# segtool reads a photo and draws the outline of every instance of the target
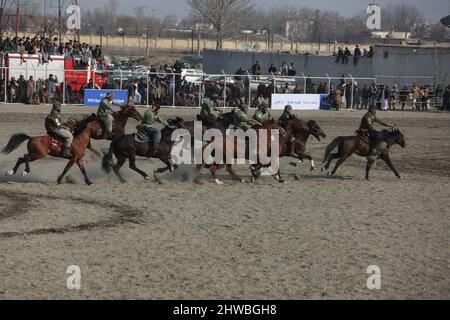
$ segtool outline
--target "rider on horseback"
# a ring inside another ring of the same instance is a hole
[[[235,113],[234,123],[236,128],[245,131],[249,130],[252,126],[257,126],[262,124],[253,119],[249,119],[247,114],[248,112],[248,107],[244,105],[240,105],[242,106],[239,106],[239,111]]]
[[[376,106],[370,106],[368,111],[362,119],[359,130],[367,131],[369,135],[369,139],[370,147],[369,156],[374,156],[377,148],[382,141],[383,137],[381,133],[374,128],[374,122],[386,127],[395,128],[395,124],[388,124],[381,120],[376,117]]]
[[[284,110],[283,114],[282,115],[279,119],[278,121],[283,128],[286,129],[288,125],[289,121],[294,119],[297,117],[293,114],[293,110],[292,106],[288,105],[287,105]],[[288,146],[290,155],[295,158],[298,157],[295,153],[295,137],[291,137],[291,139]]]
[[[45,120],[45,127],[49,135],[52,135],[57,137],[64,141],[64,145],[63,146],[61,155],[65,158],[69,158],[72,156],[70,152],[71,145],[73,140],[73,135],[61,121],[61,103],[57,101],[53,102],[53,107],[50,113]]]
[[[165,127],[170,127],[169,123],[163,119],[158,115],[161,108],[158,104],[149,109],[145,112],[142,123],[142,127],[150,138],[149,143],[149,154],[156,154],[157,150],[162,137],[161,134],[161,130],[155,127],[155,122],[159,123]]]
[[[272,117],[269,111],[268,112],[268,108],[267,104],[263,103],[255,112],[253,118],[253,120],[255,120],[259,122],[259,123],[263,123],[267,121],[272,119]]]
[[[214,115],[212,111],[215,110],[215,104],[219,97],[215,93],[212,97],[212,99],[206,98],[203,102],[201,106],[200,117],[207,127],[217,127],[217,122],[218,118]]]
[[[105,97],[105,98],[101,100],[97,113],[97,117],[103,122],[105,129],[104,138],[108,139],[112,138],[113,123],[114,119],[113,117],[114,111],[112,110],[113,100],[113,93],[108,93]]]

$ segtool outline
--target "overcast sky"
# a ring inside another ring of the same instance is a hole
[[[402,2],[416,5],[422,11],[426,18],[432,19],[436,21],[445,16],[450,14],[450,0],[377,0],[373,1],[361,0],[279,0],[275,1],[271,0],[253,0],[255,4],[263,8],[269,8],[275,5],[289,5],[302,6],[320,9],[328,9],[337,11],[344,16],[351,16],[356,13],[360,12],[366,8],[369,3],[376,2],[382,6],[391,2],[400,3]],[[149,6],[148,14],[152,14],[152,10],[155,9],[155,14],[164,15],[173,14],[180,17],[188,15],[189,9],[185,0],[129,0],[125,1],[121,0],[120,3],[122,9],[128,13],[132,13],[134,8],[141,6]],[[92,8],[102,6],[108,3],[108,0],[78,0],[79,4],[84,8]]]

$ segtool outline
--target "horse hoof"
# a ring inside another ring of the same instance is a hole
[[[148,181],[151,179],[149,178],[151,177],[147,176],[143,178]]]
[[[290,162],[290,165],[294,167],[297,167],[297,163],[295,162]]]
[[[94,184],[92,182],[88,181],[86,183],[87,186],[91,186]]]
[[[325,167],[322,167],[321,170],[321,172],[325,172],[326,171]]]
[[[313,166],[310,170],[310,173],[312,173],[316,170],[315,169]]]
[[[285,180],[281,179],[279,181],[280,184],[284,184],[285,182]]]
[[[217,185],[223,185],[225,184],[218,179],[216,179],[215,182]]]
[[[298,181],[300,180],[300,176],[299,175],[295,175],[294,178],[297,182]]]
[[[28,176],[30,174],[28,172],[24,171],[23,171],[21,176],[24,177]]]
[[[8,170],[10,171],[6,171],[5,176],[10,176],[14,175],[14,171],[12,170]]]

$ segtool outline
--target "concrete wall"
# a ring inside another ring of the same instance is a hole
[[[203,68],[206,73],[222,73],[222,69],[226,73],[234,73],[240,66],[245,70],[250,68],[258,59],[261,65],[264,73],[266,73],[271,63],[273,63],[279,68],[283,62],[290,64],[292,61],[296,67],[298,75],[303,74],[313,76],[324,76],[327,74],[331,77],[339,77],[344,73],[350,74],[355,77],[366,77],[371,75],[372,71],[372,59],[362,59],[358,65],[354,67],[353,60],[349,60],[349,64],[336,63],[336,58],[331,56],[321,56],[298,54],[261,53],[241,52],[225,51],[205,50],[203,57]]]
[[[269,64],[274,63],[279,68],[284,60],[289,64],[294,61],[298,74],[304,73],[313,76],[323,76],[327,74],[331,77],[338,77],[345,73],[350,74],[354,77],[377,78],[379,83],[394,84],[411,84],[415,82],[419,84],[433,83],[433,79],[428,79],[423,77],[433,78],[435,73],[435,65],[437,60],[438,72],[438,81],[443,82],[450,82],[450,48],[437,48],[435,53],[435,49],[431,47],[427,48],[422,47],[376,46],[374,58],[362,59],[357,66],[353,65],[352,60],[346,65],[335,63],[335,57],[328,56],[302,55],[294,54],[262,53],[204,50],[204,72],[211,73],[234,73],[240,66],[248,70],[259,59],[264,73],[268,70]],[[408,77],[403,80],[398,76]]]

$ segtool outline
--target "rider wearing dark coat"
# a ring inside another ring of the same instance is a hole
[[[391,125],[381,120],[376,117],[376,109],[374,106],[370,106],[368,111],[363,117],[359,129],[368,131],[369,136],[370,148],[369,154],[372,156],[376,148],[382,141],[382,135],[374,126],[375,122],[383,126],[393,128],[395,127],[395,125]]]
[[[292,106],[288,105],[287,105],[284,110],[283,114],[282,115],[279,119],[278,121],[280,125],[285,129],[288,125],[290,120],[292,120],[296,118],[297,117],[293,114],[293,110]],[[295,153],[295,138],[292,137],[291,141],[289,143],[289,153],[293,158],[298,157]]]

